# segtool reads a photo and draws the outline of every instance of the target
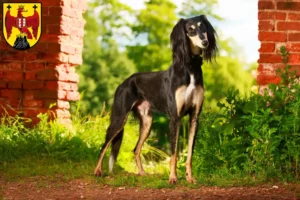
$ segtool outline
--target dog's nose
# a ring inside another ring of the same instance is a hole
[[[208,46],[208,40],[203,40],[202,43],[203,46],[206,47]]]

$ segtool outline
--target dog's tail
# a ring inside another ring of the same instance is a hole
[[[118,156],[119,152],[123,137],[124,129],[122,129],[112,141],[111,148],[111,152],[109,160],[109,172],[111,173],[113,172],[113,168]]]

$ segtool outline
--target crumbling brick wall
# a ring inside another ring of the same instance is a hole
[[[7,44],[2,33],[3,29],[2,24],[2,7],[0,17],[0,113],[2,117],[6,112],[10,115],[14,115],[18,113],[22,116],[32,119],[34,123],[38,122],[37,114],[41,113],[45,113],[49,111],[50,104],[56,104],[51,109],[57,118],[64,123],[70,123],[69,101],[74,101],[79,100],[78,85],[79,77],[74,68],[82,63],[82,53],[84,29],[85,22],[83,18],[83,14],[87,6],[87,0],[41,0],[33,2],[42,2],[42,27],[41,36],[37,44],[28,50],[16,50]],[[32,1],[17,0],[8,2],[22,2],[27,3]]]
[[[279,83],[281,78],[276,75],[276,69],[279,67],[283,67],[282,59],[279,55],[279,48],[284,45],[290,53],[289,62],[288,64],[292,65],[292,70],[296,70],[300,76],[300,0],[258,0],[258,7],[259,33],[258,37],[261,44],[259,51],[260,55],[258,62],[259,63],[257,81],[259,86],[260,94],[267,87],[268,83]]]

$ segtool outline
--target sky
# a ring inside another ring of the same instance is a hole
[[[256,62],[259,56],[258,51],[260,44],[258,40],[258,22],[257,15],[258,11],[257,4],[258,0],[219,0],[216,9],[215,13],[224,18],[224,21],[218,24],[217,25],[220,31],[221,29],[223,39],[229,38],[233,38],[238,46],[242,51],[242,57],[245,61],[249,63]],[[144,5],[143,0],[120,0],[121,2],[126,4],[130,6],[135,9],[143,8]],[[179,7],[184,0],[173,0],[174,3]]]

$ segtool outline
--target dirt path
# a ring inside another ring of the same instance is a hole
[[[195,199],[199,200],[204,199],[230,200],[237,199],[250,200],[280,199],[293,200],[300,199],[300,184],[275,185],[266,185],[251,187],[238,187],[228,188],[208,187],[204,186],[196,189],[192,189],[183,187],[179,187],[174,189],[151,189],[119,187],[113,187],[90,182],[86,180],[73,180],[69,181],[51,180],[47,180],[42,177],[35,177],[16,182],[6,182],[0,179],[0,199],[8,200],[13,199],[17,200],[24,199],[35,199],[40,200],[45,199],[52,200],[60,199],[64,200],[73,199],[87,199],[120,200],[145,200],[149,199],[158,200],[174,200],[180,199],[184,200]]]

